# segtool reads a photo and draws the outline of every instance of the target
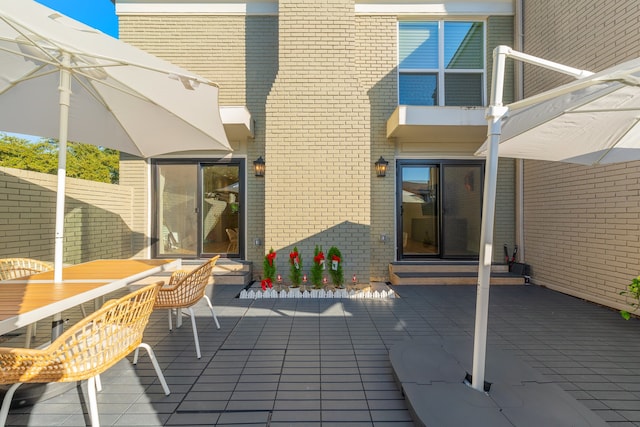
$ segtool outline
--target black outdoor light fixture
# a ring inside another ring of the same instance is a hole
[[[261,155],[258,159],[253,162],[255,174],[255,176],[260,177],[264,177],[265,169],[265,162],[262,157]]]
[[[376,168],[377,177],[385,177],[386,175],[387,165],[388,167],[389,162],[385,160],[381,155],[379,159],[379,160],[375,162],[375,170]]]

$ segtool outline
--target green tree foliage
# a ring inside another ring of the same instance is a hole
[[[57,174],[58,160],[58,142],[54,139],[44,139],[34,142],[0,133],[0,166],[8,167],[51,174]],[[67,176],[82,179],[117,184],[119,180],[119,152],[115,150],[102,148],[93,145],[69,142],[67,148]]]

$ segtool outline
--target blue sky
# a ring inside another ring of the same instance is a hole
[[[117,38],[118,36],[118,24],[114,4],[109,0],[36,0],[37,2],[57,11],[72,18],[82,22],[103,32]]]

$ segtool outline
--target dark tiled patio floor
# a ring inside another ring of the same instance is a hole
[[[164,395],[149,361],[144,354],[136,368],[124,360],[102,376],[103,390],[97,395],[101,425],[130,426],[244,426],[401,427],[413,425],[406,403],[394,379],[387,351],[395,343],[412,338],[473,336],[475,286],[403,286],[394,288],[402,298],[391,300],[337,300],[285,299],[243,300],[235,298],[242,287],[216,284],[214,303],[222,328],[217,330],[204,304],[198,306],[198,323],[203,356],[196,360],[190,323],[186,317],[183,327],[170,333],[167,329],[166,312],[154,313],[145,335],[145,341],[154,348],[172,392],[170,396]],[[492,287],[489,329],[489,345],[510,351],[567,391],[613,426],[640,425],[640,324],[638,320],[625,321],[614,311],[536,286]],[[53,426],[85,425],[78,390],[74,388],[64,394],[28,407],[12,409],[7,425]],[[40,321],[39,332],[47,333],[45,323]]]

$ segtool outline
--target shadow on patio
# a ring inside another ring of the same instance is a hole
[[[144,338],[154,348],[171,390],[171,396],[164,396],[148,357],[142,357],[137,367],[131,366],[132,357],[118,364],[102,377],[103,391],[97,395],[102,425],[131,426],[135,425],[282,426],[414,426],[408,407],[394,377],[389,359],[389,348],[400,341],[433,337],[447,338],[472,337],[476,294],[474,286],[399,286],[394,288],[401,298],[390,300],[338,300],[284,299],[244,300],[236,298],[242,287],[235,285],[216,285],[213,302],[223,329],[217,330],[205,304],[197,305],[198,325],[203,356],[201,360],[195,358],[190,323],[185,321],[182,328],[169,333],[164,310],[154,312]],[[492,287],[489,327],[489,346],[511,352],[612,425],[633,425],[640,422],[640,374],[636,358],[640,351],[640,330],[638,320],[625,321],[614,311],[533,285]],[[11,409],[7,425],[85,425],[77,390],[73,389],[61,395],[29,406]],[[40,327],[43,338],[48,331],[46,327]],[[12,340],[21,345],[22,336]]]

